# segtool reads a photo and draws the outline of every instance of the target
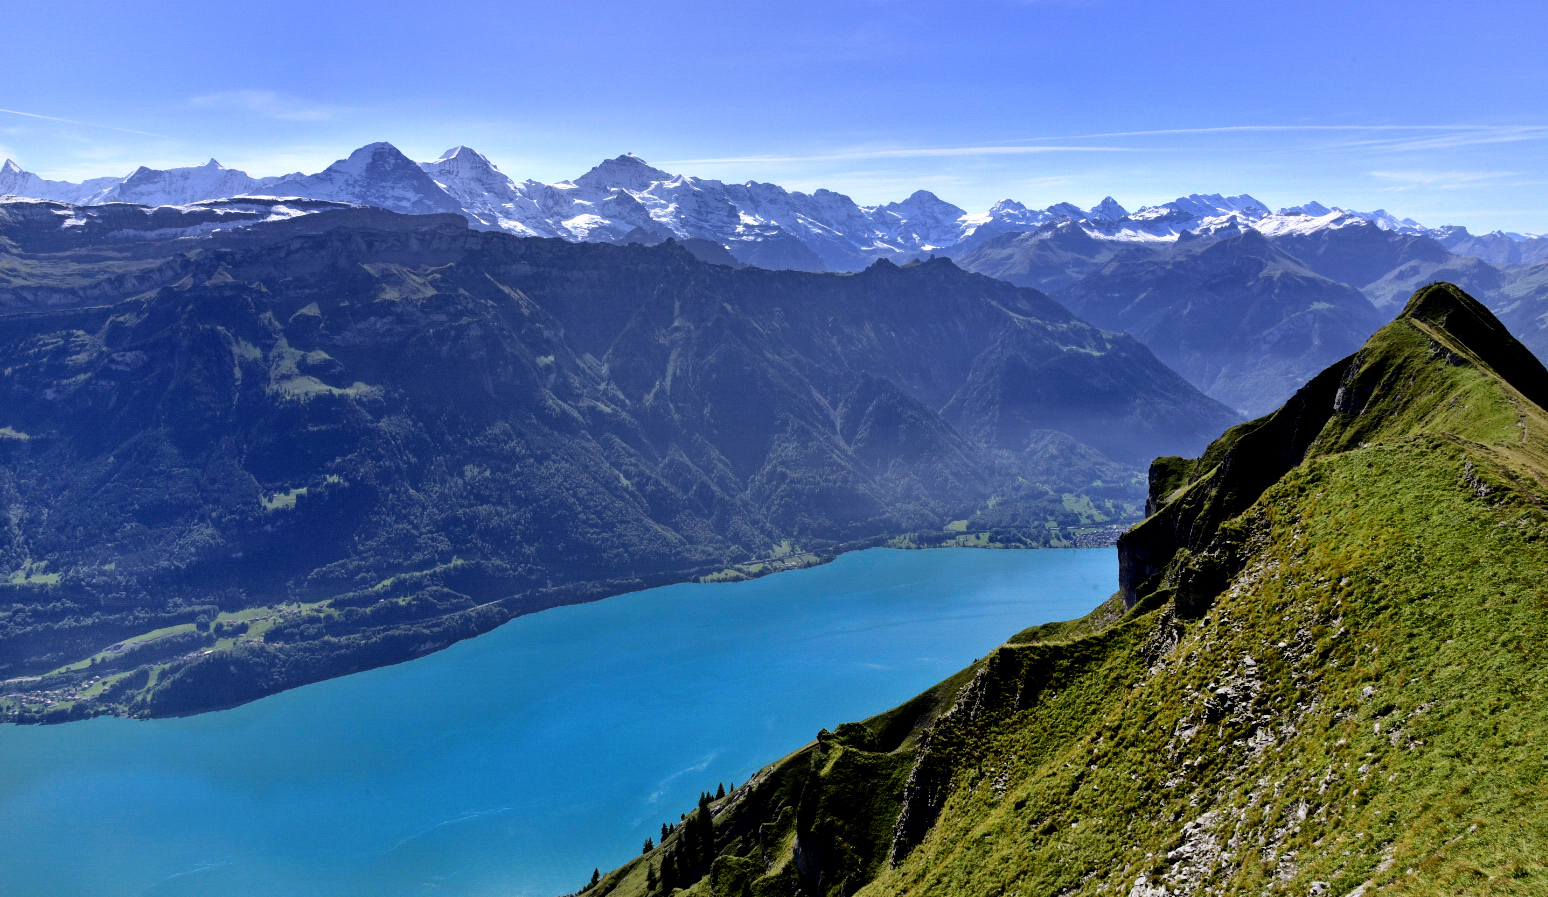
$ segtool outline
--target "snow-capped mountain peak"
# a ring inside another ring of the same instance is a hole
[[[409,159],[390,143],[378,142],[361,147],[316,175],[289,176],[262,186],[262,195],[302,197],[372,205],[403,213],[416,214],[462,211],[461,204],[416,163]]]
[[[874,219],[891,241],[903,245],[911,244],[919,250],[931,250],[949,247],[960,241],[970,227],[965,210],[941,199],[930,191],[918,190],[902,201],[888,204],[862,211]]]
[[[944,250],[960,256],[1004,233],[1028,233],[1052,226],[1045,234],[1074,239],[1077,231],[1104,240],[1154,242],[1224,236],[1251,230],[1270,235],[1359,226],[1433,235],[1454,242],[1521,241],[1520,235],[1474,237],[1461,228],[1432,230],[1382,210],[1357,212],[1313,202],[1273,212],[1251,195],[1193,194],[1130,212],[1111,195],[1087,210],[1067,202],[1036,209],[1009,198],[996,203],[985,213],[971,214],[923,189],[900,201],[863,207],[844,194],[822,188],[806,193],[754,181],[736,184],[665,172],[632,153],[607,159],[571,182],[514,181],[478,151],[459,144],[431,162],[415,163],[388,142],[366,144],[318,173],[255,178],[210,159],[202,165],[161,170],[141,166],[128,176],[75,183],[45,180],[8,159],[0,167],[0,193],[79,204],[126,202],[150,205],[183,205],[233,196],[291,197],[369,205],[406,213],[456,212],[478,227],[524,235],[587,241],[616,241],[703,238],[724,245],[741,261],[762,266],[859,271],[878,257],[901,259]],[[1510,257],[1509,245],[1495,253]]]
[[[8,158],[4,166],[0,166],[0,196],[8,195],[81,204],[91,202],[92,198],[119,182],[122,178],[108,177],[91,179],[78,183],[48,180],[25,170]]]
[[[365,175],[370,171],[396,168],[406,166],[418,167],[389,142],[378,142],[359,147],[346,158],[336,161],[324,171],[357,176]]]
[[[590,191],[603,192],[612,189],[620,189],[633,193],[645,192],[653,183],[670,181],[674,177],[669,173],[653,167],[632,152],[602,162],[583,175],[571,182],[577,186]]]
[[[1114,220],[1129,217],[1129,212],[1111,196],[1107,196],[1099,203],[1086,212],[1088,218],[1101,220]]]
[[[508,193],[513,187],[513,182],[486,157],[466,146],[458,146],[449,150],[433,162],[420,163],[419,167],[434,178],[455,196],[460,196],[457,187],[467,183],[475,185],[481,190],[487,192],[492,190],[502,194]]]
[[[1320,217],[1330,214],[1334,210],[1314,201],[1294,207],[1280,209],[1276,214],[1281,215],[1303,215],[1311,217]]]
[[[1224,216],[1236,212],[1251,221],[1271,213],[1267,206],[1249,195],[1225,196],[1218,194],[1191,194],[1185,197],[1181,197],[1160,207],[1179,211],[1200,219]]]
[[[486,157],[466,145],[458,145],[448,150],[439,157],[438,161],[454,160],[463,157],[473,158],[490,167],[495,167]]]

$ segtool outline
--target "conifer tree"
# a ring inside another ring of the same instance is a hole
[[[663,859],[661,870],[661,885],[664,893],[669,893],[678,884],[679,878],[676,846],[668,849]]]
[[[701,820],[698,833],[699,837],[698,847],[702,864],[706,866],[712,863],[716,855],[713,822],[707,807],[698,814]]]
[[[598,868],[594,868],[594,871],[587,889],[593,888],[600,882],[600,872]]]
[[[724,783],[720,783],[717,791],[716,798],[717,800],[722,799],[726,796],[726,789]]]
[[[653,850],[655,846],[653,839],[649,837],[647,837],[644,842],[642,850],[642,854],[647,854]]]
[[[661,836],[660,840],[664,844],[671,832],[671,831],[667,823],[663,822],[661,828]]]

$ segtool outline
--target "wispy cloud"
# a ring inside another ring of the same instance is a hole
[[[1513,175],[1509,172],[1487,172],[1411,170],[1409,171],[1372,171],[1371,176],[1394,183],[1390,190],[1401,191],[1419,188],[1452,189],[1481,186]]]
[[[1400,152],[1444,149],[1548,139],[1548,127],[1531,126],[1455,129],[1416,136],[1394,137],[1350,141],[1329,145],[1329,149],[1343,149],[1358,148]]]
[[[172,139],[165,135],[108,125],[87,122],[9,109],[0,109],[0,113],[60,123],[111,130],[163,139]]]
[[[1329,124],[1287,124],[1283,125],[1246,125],[1159,129],[1026,138],[1030,141],[1043,140],[1077,140],[1131,137],[1240,133],[1291,132],[1447,132],[1511,133],[1524,132],[1548,133],[1548,126],[1505,126],[1464,124],[1418,125],[1371,124],[1367,125]]]
[[[768,155],[670,160],[662,164],[673,165],[736,163],[785,163],[945,157],[1020,155],[1065,152],[1121,153],[1142,151],[1128,147],[1088,146],[1003,145],[999,146],[935,147],[881,149],[866,149],[804,155]]]
[[[321,121],[330,119],[343,110],[339,107],[317,103],[269,90],[246,89],[220,92],[191,98],[188,104],[196,108],[247,112],[266,118],[288,121]]]
[[[1346,148],[1361,147],[1392,150],[1424,150],[1483,144],[1548,139],[1548,126],[1477,125],[1465,124],[1413,125],[1288,124],[1284,125],[1236,125],[1189,128],[1173,128],[1030,137],[998,145],[873,148],[863,148],[808,154],[754,155],[668,160],[665,165],[748,163],[794,163],[929,158],[1013,156],[1053,153],[1127,153],[1163,151],[1166,147],[1116,144],[1049,144],[1044,141],[1122,141],[1134,138],[1150,138],[1275,133],[1370,135],[1367,139],[1340,140],[1324,148]]]

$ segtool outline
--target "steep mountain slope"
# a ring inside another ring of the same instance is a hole
[[[1121,256],[1058,295],[1073,311],[1103,327],[1131,333],[1207,394],[1250,413],[1261,413],[1279,404],[1308,378],[1334,360],[1356,349],[1383,319],[1355,289],[1315,274],[1250,228],[1223,239],[1202,238],[1180,242],[1161,254],[1150,257]]]
[[[625,897],[686,888],[688,895],[1091,894],[1530,894],[1548,887],[1548,794],[1542,787],[1548,691],[1541,674],[1548,617],[1542,574],[1548,567],[1548,373],[1483,307],[1450,284],[1428,287],[1357,353],[1327,369],[1276,413],[1230,430],[1198,460],[1160,459],[1152,469],[1152,515],[1120,542],[1124,591],[1082,621],[1028,630],[951,680],[886,715],[840,727],[718,800],[708,799],[653,850],[603,878],[588,895]]]
[[[258,189],[268,196],[319,199],[373,206],[405,214],[427,214],[439,212],[461,212],[461,205],[417,165],[389,143],[381,142],[366,145],[314,175],[293,174],[277,179],[270,179]]]
[[[31,203],[5,227],[4,265],[60,282],[9,291],[13,311],[0,316],[0,486],[11,521],[0,537],[0,673],[56,718],[100,712],[178,713],[238,702],[299,683],[420,655],[534,609],[688,577],[756,575],[771,559],[808,564],[847,546],[906,536],[917,545],[957,538],[1011,545],[1068,543],[1077,527],[1107,525],[1138,512],[1134,464],[1160,451],[1188,450],[1234,419],[1128,337],[1097,331],[1042,294],[962,271],[946,260],[839,277],[707,264],[681,246],[580,244],[469,230],[460,215],[412,216],[349,206],[190,239],[89,244],[89,236],[126,217],[196,218],[221,212],[103,206],[116,220],[65,228],[54,205]],[[35,718],[9,701],[11,718]]]
[[[1071,286],[1096,271],[1122,253],[1126,259],[1144,258],[1158,251],[1153,245],[1095,238],[1073,219],[1064,218],[1037,226],[1036,230],[1007,232],[978,244],[968,252],[954,251],[949,254],[964,269],[1051,293]]]

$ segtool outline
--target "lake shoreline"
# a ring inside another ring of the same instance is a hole
[[[785,553],[728,567],[708,565],[637,577],[575,582],[516,594],[412,624],[417,638],[394,650],[374,650],[375,644],[351,652],[347,646],[321,661],[245,688],[216,678],[207,692],[213,697],[224,687],[228,696],[169,706],[149,700],[102,701],[118,683],[144,674],[143,696],[149,697],[155,687],[173,675],[194,675],[237,654],[257,679],[263,675],[262,654],[292,650],[288,644],[277,648],[261,641],[234,644],[225,648],[202,647],[174,659],[109,672],[106,686],[92,679],[94,665],[66,674],[49,674],[10,680],[1,687],[29,678],[37,687],[0,696],[0,725],[56,725],[104,716],[138,719],[180,718],[227,710],[295,688],[420,659],[465,640],[490,633],[516,619],[560,607],[587,604],[650,589],[686,583],[715,583],[748,581],[775,574],[825,565],[849,553],[884,547],[911,550],[958,548],[1017,550],[1108,547],[1128,525],[1099,525],[1072,529],[1066,544],[1033,544],[1028,537],[1011,534],[1017,541],[996,541],[991,533],[970,533],[950,529],[883,534],[851,542],[805,549],[793,546]],[[199,683],[190,681],[185,691],[196,691]],[[97,696],[79,694],[94,690]]]
[[[615,866],[638,854],[640,843],[720,781],[741,783],[763,765],[809,742],[819,730],[891,708],[956,673],[1030,625],[1080,617],[1117,587],[1114,550],[998,551],[879,550],[847,552],[829,564],[736,583],[683,583],[525,616],[499,630],[416,660],[298,688],[219,713],[135,721],[104,717],[69,726],[0,727],[0,879],[32,897],[106,897],[110,894],[419,897],[451,890],[472,894],[549,895],[572,890],[596,865]],[[170,875],[197,867],[209,870],[156,886]]]

